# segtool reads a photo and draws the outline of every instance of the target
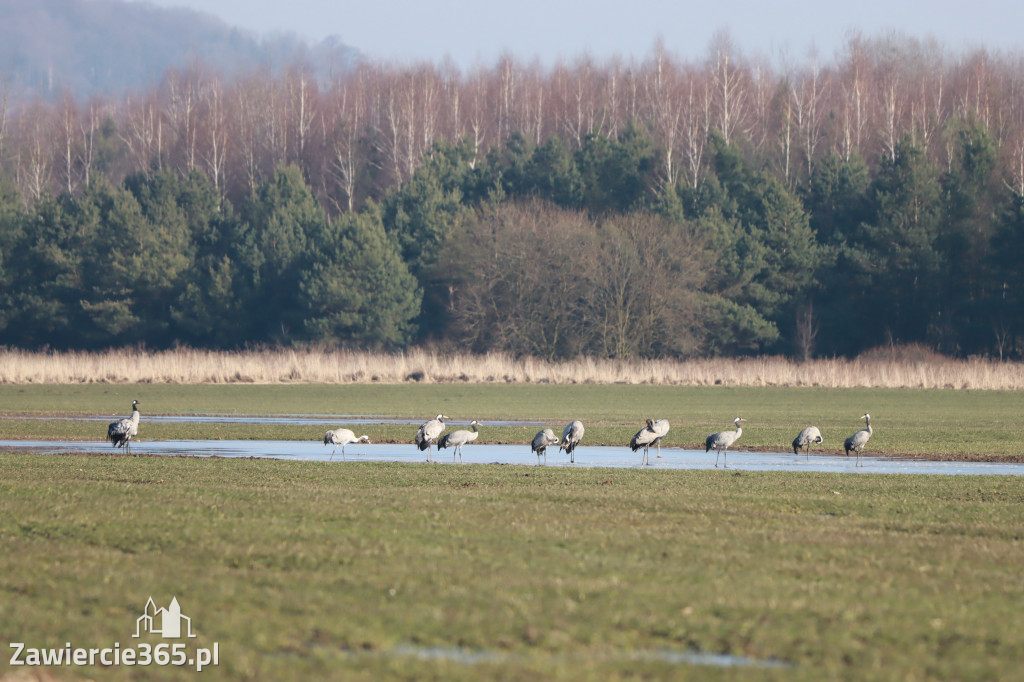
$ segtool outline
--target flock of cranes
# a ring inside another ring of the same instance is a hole
[[[456,430],[445,434],[445,420],[450,418],[440,413],[419,427],[413,439],[420,451],[427,450],[427,462],[432,461],[431,448],[435,444],[439,451],[448,447],[454,448],[453,459],[462,462],[462,446],[478,439],[480,422],[473,420],[470,425],[471,430]],[[570,456],[570,462],[574,462],[574,451],[583,439],[585,430],[582,421],[574,420],[565,426],[560,439],[549,428],[537,433],[531,443],[531,451],[537,455],[539,465],[542,455],[546,464],[546,447],[557,445]],[[661,458],[660,443],[670,430],[670,423],[665,419],[654,420],[648,417],[645,425],[630,439],[629,446],[633,452],[643,449],[642,465],[649,465],[649,447],[657,446],[657,457]],[[130,442],[137,434],[140,417],[137,400],[132,400],[132,416],[109,423],[107,437],[113,446],[125,448],[131,453]],[[723,468],[727,468],[727,451],[743,434],[741,423],[746,420],[737,416],[734,421],[735,429],[709,434],[705,440],[705,452],[716,451],[716,468],[721,457]],[[861,418],[865,420],[865,428],[854,433],[844,441],[844,451],[848,457],[852,451],[856,453],[856,466],[862,466],[862,451],[874,432],[870,424],[870,414],[865,413]],[[331,461],[340,445],[345,460],[345,445],[370,441],[367,435],[356,436],[350,429],[341,428],[325,432],[323,445],[335,445],[330,457]],[[813,425],[801,430],[791,444],[796,455],[802,447],[807,458],[812,444],[821,444],[823,439],[819,429]]]
[[[470,425],[473,431],[459,430],[444,434],[446,416],[439,414],[434,418],[423,423],[416,432],[414,441],[421,451],[428,450],[427,460],[431,462],[430,445],[436,442],[439,450],[454,445],[453,462],[457,453],[460,463],[462,459],[461,446],[477,439],[479,422],[474,419]],[[585,429],[582,421],[574,420],[565,426],[560,439],[551,428],[540,430],[531,441],[531,451],[538,456],[538,466],[542,457],[546,465],[546,451],[548,447],[556,445],[570,456],[570,462],[574,463],[574,451],[583,439]],[[649,465],[649,447],[657,446],[657,457],[661,458],[660,443],[670,430],[669,420],[648,418],[645,425],[630,439],[629,446],[633,452],[643,449],[642,465]],[[723,468],[727,468],[727,451],[743,434],[741,423],[746,419],[738,417],[734,419],[735,429],[712,433],[705,438],[705,452],[716,451],[716,468],[721,457]],[[872,434],[869,413],[860,417],[866,421],[866,428],[858,431],[845,440],[844,447],[847,456],[856,451],[856,466],[862,466],[862,451]],[[803,448],[808,459],[811,445],[824,442],[820,430],[813,425],[802,430],[792,442],[795,455]]]

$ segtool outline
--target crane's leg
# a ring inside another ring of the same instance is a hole
[[[728,468],[727,465],[727,448],[726,448],[723,453],[723,467],[721,468]]]
[[[658,442],[657,441],[657,445],[658,451],[657,458],[661,458],[660,449],[660,438]]]
[[[342,444],[343,461],[347,461],[345,450],[345,446],[343,445]]]
[[[332,461],[337,448],[337,446],[335,446],[335,447],[332,451],[329,461]]]
[[[718,464],[719,458],[721,454],[721,449],[716,449],[716,461],[715,468],[718,468]]]

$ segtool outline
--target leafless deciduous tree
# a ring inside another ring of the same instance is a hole
[[[97,107],[68,98],[14,102],[8,86],[0,86],[0,162],[25,197],[51,192],[77,192],[96,170],[96,134],[107,119],[121,145],[103,147],[103,171],[115,185],[129,172],[147,173],[167,167],[183,174],[198,169],[209,175],[224,197],[234,200],[248,195],[283,163],[298,163],[326,209],[344,212],[410,178],[436,141],[470,140],[473,163],[518,133],[537,146],[558,135],[570,150],[581,150],[590,134],[617,139],[632,125],[641,126],[657,146],[660,183],[699,186],[707,166],[706,145],[711,132],[774,161],[777,174],[792,186],[814,172],[816,161],[829,152],[849,160],[854,153],[874,165],[884,155],[892,159],[899,141],[909,137],[939,166],[947,167],[954,151],[946,134],[951,121],[970,120],[985,128],[997,145],[1005,186],[1024,193],[1024,71],[1019,56],[978,49],[955,55],[935,43],[890,35],[869,38],[855,33],[831,64],[813,55],[786,65],[781,73],[769,60],[745,58],[726,32],[713,37],[705,60],[684,61],[657,41],[647,59],[638,62],[613,59],[601,62],[586,55],[546,68],[507,55],[462,74],[454,65],[361,63],[319,83],[305,65],[260,66],[230,80],[211,74],[200,61],[168,71],[150,92],[135,92]]]
[[[506,205],[480,216],[456,241],[441,269],[452,274],[452,313],[461,337],[472,349],[499,348],[515,353],[550,358],[574,356],[584,351],[615,357],[694,352],[696,342],[692,330],[697,306],[693,295],[704,279],[698,264],[699,241],[675,225],[644,215],[609,218],[598,226],[582,214],[536,203]]]

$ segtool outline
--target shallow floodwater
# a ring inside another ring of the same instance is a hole
[[[767,668],[792,667],[788,662],[777,660],[760,660],[746,657],[689,650],[685,651],[660,649],[627,653],[617,658],[621,660],[650,661],[681,665],[723,667],[744,667]],[[417,658],[423,660],[441,660],[470,665],[509,661],[518,658],[512,653],[500,651],[438,646],[426,647],[409,644],[399,644],[392,649],[376,652],[379,655]]]
[[[346,461],[405,462],[425,462],[428,453],[421,452],[412,444],[351,444],[345,448],[345,461],[340,446],[331,461],[332,446],[326,446],[319,441],[199,440],[142,440],[131,442],[133,454],[243,458],[272,458],[286,460],[322,461],[343,466]],[[751,471],[803,471],[857,473],[889,473],[954,475],[973,474],[1024,476],[1024,464],[928,461],[864,457],[862,467],[855,466],[855,457],[778,453],[731,452],[727,454],[728,469]],[[576,449],[574,465],[557,447],[548,449],[546,466],[670,469],[714,469],[715,453],[663,446],[661,459],[652,450],[649,467],[641,467],[642,451],[635,453],[625,446],[581,446]],[[517,445],[470,444],[463,447],[463,464],[491,464],[538,465],[538,460],[527,444]],[[105,441],[0,441],[0,448],[32,449],[44,453],[72,452],[121,453]],[[441,464],[453,464],[453,448],[439,451],[432,447],[432,459]]]

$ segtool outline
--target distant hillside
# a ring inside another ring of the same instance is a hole
[[[359,56],[355,50],[331,39],[311,47],[295,36],[262,37],[231,27],[209,14],[186,9],[161,8],[151,4],[108,0],[0,0],[0,81],[14,98],[50,97],[68,90],[79,98],[96,94],[121,95],[124,91],[154,86],[170,66],[187,64],[196,59],[229,75],[247,67],[264,64],[276,67],[303,57],[321,76],[350,64]]]

